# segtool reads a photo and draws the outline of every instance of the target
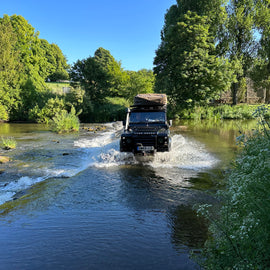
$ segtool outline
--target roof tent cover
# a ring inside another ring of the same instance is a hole
[[[167,105],[167,98],[166,94],[138,94],[138,95],[134,97],[134,106],[162,106]]]

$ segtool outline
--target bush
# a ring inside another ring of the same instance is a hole
[[[6,137],[8,138],[2,137],[2,148],[6,150],[15,149],[17,145],[17,143],[15,139],[11,137]]]
[[[238,143],[243,147],[241,153],[237,158],[231,171],[227,177],[227,189],[219,192],[219,197],[222,201],[222,205],[218,214],[219,218],[209,212],[214,209],[207,205],[201,206],[198,211],[210,220],[210,225],[209,229],[213,236],[206,242],[200,263],[206,269],[270,269],[270,214],[269,216],[270,202],[269,198],[270,190],[270,131],[269,133],[270,123],[265,120],[264,116],[266,112],[265,108],[259,108],[255,114],[261,119],[259,127],[252,136],[248,137],[243,136],[238,139]]]
[[[51,121],[49,123],[52,131],[59,133],[78,131],[79,131],[80,122],[75,110],[73,106],[69,114],[66,110],[62,110],[61,112],[57,113],[55,117],[53,117]]]
[[[9,118],[8,112],[7,111],[5,107],[6,106],[3,106],[0,102],[0,120],[7,121]]]
[[[254,119],[256,118],[254,114],[259,106],[261,105],[250,105],[245,104],[241,105],[232,106],[228,105],[222,105],[215,107],[212,106],[204,107],[197,106],[193,108],[185,109],[182,110],[177,113],[178,117],[182,119],[195,119],[193,120],[205,119]],[[264,117],[268,119],[270,118],[270,110],[265,113]],[[270,106],[269,105],[265,105],[266,108],[270,108]]]
[[[48,124],[51,119],[57,114],[62,112],[65,108],[65,105],[64,100],[57,97],[55,98],[50,98],[47,102],[44,107],[40,109],[38,105],[37,105],[32,109],[30,111],[29,116],[30,120],[36,121],[39,123],[41,123]]]

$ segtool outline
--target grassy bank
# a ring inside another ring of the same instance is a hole
[[[70,88],[70,84],[69,83],[61,82],[47,82],[46,85],[49,90],[51,90],[51,92],[58,95],[62,95],[66,93],[68,88]]]
[[[238,139],[238,143],[243,147],[241,153],[237,158],[227,176],[227,186],[225,190],[219,192],[219,199],[222,203],[221,207],[218,211],[214,210],[212,206],[206,205],[200,207],[198,212],[209,219],[211,236],[206,243],[200,264],[206,269],[270,269],[270,218],[269,214],[270,202],[269,198],[270,192],[270,121],[265,121],[264,114],[264,110],[260,110],[256,112],[260,120],[260,124],[257,130],[249,137],[243,136]]]
[[[254,119],[256,118],[254,114],[256,112],[257,108],[261,106],[261,104],[255,105],[241,104],[236,106],[226,105],[214,106],[202,107],[198,107],[187,109],[182,110],[177,112],[169,111],[170,116],[175,119],[192,119],[196,120],[201,119]],[[270,109],[265,115],[265,118],[270,119]],[[265,105],[266,108],[270,108],[270,105]]]

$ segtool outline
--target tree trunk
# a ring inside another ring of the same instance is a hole
[[[270,89],[266,89],[265,94],[265,102],[266,104],[270,104]]]
[[[233,105],[237,105],[238,99],[237,95],[238,89],[238,83],[236,82],[232,84],[232,95]]]

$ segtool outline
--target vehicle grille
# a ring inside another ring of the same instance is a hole
[[[134,130],[134,134],[141,135],[155,135],[157,133],[157,129],[156,129],[152,127],[142,127],[138,128],[135,128]]]

